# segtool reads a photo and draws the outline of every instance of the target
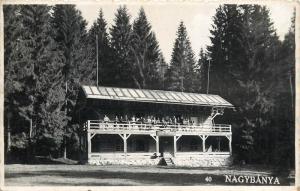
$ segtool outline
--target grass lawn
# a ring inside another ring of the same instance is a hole
[[[289,173],[284,174],[280,172],[273,173],[272,169],[247,166],[243,167],[213,168],[183,168],[175,167],[149,166],[145,167],[133,166],[103,166],[81,165],[67,165],[63,164],[41,165],[29,165],[13,164],[9,165],[5,165],[5,185],[8,186],[124,186],[146,186],[144,185],[159,186],[210,185],[242,185],[239,183],[226,183],[224,174],[228,175],[271,176],[278,176],[281,185],[294,185],[294,178],[289,178],[287,177]],[[207,181],[207,177],[211,177],[211,181]]]

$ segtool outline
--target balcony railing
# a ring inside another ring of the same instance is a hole
[[[114,131],[122,131],[126,130],[135,131],[150,131],[148,132],[156,131],[160,131],[181,132],[188,132],[215,133],[219,132],[230,133],[231,131],[231,125],[225,124],[206,124],[204,123],[199,125],[181,124],[162,124],[140,123],[135,123],[129,122],[123,123],[109,122],[105,122],[98,120],[88,120],[85,124],[85,129],[88,130]]]

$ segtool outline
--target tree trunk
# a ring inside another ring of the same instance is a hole
[[[32,119],[29,119],[29,124],[30,122],[29,127],[29,137],[28,142],[27,157],[27,162],[30,163],[32,162]]]
[[[289,82],[290,88],[291,98],[292,112],[294,111],[294,99],[293,101],[294,97],[293,87],[292,76],[292,71],[290,71],[289,74]]]
[[[7,127],[7,153],[8,155],[11,150],[11,139],[10,124],[10,119],[8,116]]]
[[[66,143],[66,139],[65,137],[64,144],[64,149],[63,158],[66,159],[67,159],[67,152]]]

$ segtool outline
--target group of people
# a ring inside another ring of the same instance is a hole
[[[136,123],[155,124],[174,125],[179,125],[177,124],[184,125],[193,125],[194,123],[194,121],[192,121],[187,118],[173,116],[173,117],[168,116],[162,117],[157,117],[150,115],[149,115],[145,117],[137,117],[134,115],[129,118],[126,114],[125,117],[121,116],[115,116],[115,118],[116,119],[112,120],[106,115],[104,115],[103,121],[106,123],[110,122],[119,123],[132,123],[132,124]]]

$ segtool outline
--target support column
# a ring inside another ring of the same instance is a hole
[[[87,136],[87,145],[88,149],[87,147],[88,158],[89,160],[89,155],[91,152],[91,135],[88,131]]]
[[[124,155],[126,159],[127,156],[127,140],[131,134],[122,134],[124,135],[120,134],[119,133],[119,137],[120,135],[123,140],[124,146]]]
[[[202,140],[202,146],[203,152],[207,152],[205,150],[205,142],[208,136],[209,135],[199,135],[199,136]]]
[[[159,152],[159,136],[157,136],[155,137],[156,143],[156,151],[158,157],[160,153]]]
[[[183,135],[176,135],[178,136],[174,136],[174,157],[176,157],[177,147],[177,143],[178,139]]]
[[[92,149],[92,141],[91,143],[92,138],[97,134],[95,133],[91,133],[87,132],[87,139],[88,153],[88,160],[89,158],[89,154],[93,153],[92,152],[91,149],[92,151],[91,147]]]
[[[159,155],[159,136],[153,135],[150,134],[151,137],[155,140],[156,144],[156,153],[158,157]]]
[[[126,158],[127,155],[127,138],[125,138],[123,139],[124,145],[124,152]],[[126,134],[123,135],[126,137]]]
[[[230,155],[232,154],[232,140],[230,139],[229,143],[229,147]]]
[[[232,135],[227,135],[226,137],[228,138],[229,142],[229,150],[231,156],[232,153]]]
[[[177,142],[176,137],[175,135],[173,141],[174,139],[174,157],[176,157],[177,147],[177,143],[176,145]]]

